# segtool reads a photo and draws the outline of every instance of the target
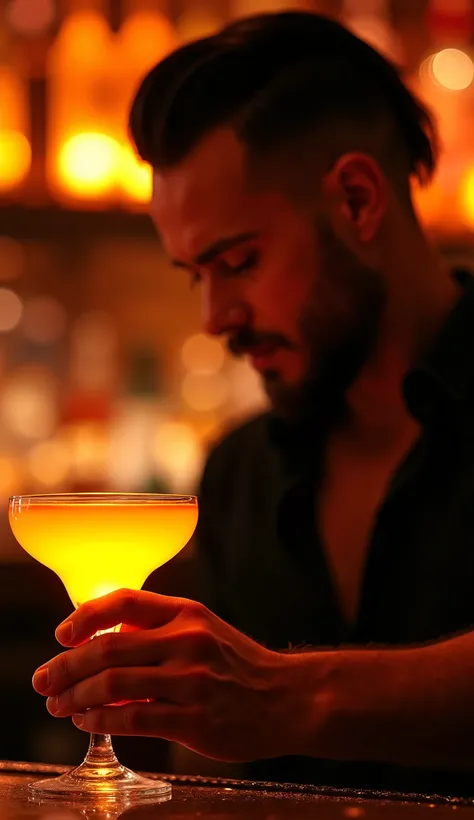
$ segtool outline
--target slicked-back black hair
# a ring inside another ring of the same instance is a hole
[[[170,167],[184,158],[206,133],[221,125],[231,124],[240,139],[251,149],[266,151],[310,129],[315,129],[335,118],[362,125],[385,115],[390,117],[405,155],[407,176],[413,175],[423,182],[431,178],[436,165],[437,153],[435,129],[429,113],[404,84],[397,69],[379,53],[334,20],[309,12],[288,11],[245,18],[233,22],[214,35],[186,44],[170,54],[148,73],[137,92],[130,114],[130,131],[139,155],[157,169]]]

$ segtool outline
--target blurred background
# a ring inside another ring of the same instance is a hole
[[[259,381],[245,363],[229,360],[220,342],[200,335],[198,302],[185,277],[169,267],[146,211],[151,188],[151,171],[136,159],[127,139],[127,112],[134,90],[147,69],[178,44],[208,33],[236,16],[286,8],[303,8],[335,16],[400,64],[408,82],[436,113],[444,151],[436,179],[428,189],[414,192],[418,206],[434,241],[453,262],[471,266],[474,218],[474,0],[118,0],[0,0],[0,696],[5,720],[0,735],[0,758],[78,763],[87,739],[66,721],[56,721],[45,713],[44,701],[31,691],[30,678],[34,668],[57,651],[52,631],[72,607],[58,578],[24,554],[8,531],[7,498],[12,493],[103,490],[187,492],[195,490],[208,446],[227,428],[265,404]],[[147,588],[162,592],[193,595],[192,546],[148,579]],[[166,745],[157,741],[116,739],[122,761],[138,768],[168,770],[171,765]]]

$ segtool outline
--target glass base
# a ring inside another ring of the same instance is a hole
[[[172,788],[170,784],[138,775],[117,762],[107,766],[92,764],[86,760],[79,766],[66,774],[56,777],[37,781],[29,784],[28,788],[32,799],[42,801],[51,799],[72,802],[101,801],[134,802],[164,802],[171,799]]]

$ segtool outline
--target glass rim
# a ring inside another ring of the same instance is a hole
[[[51,504],[57,503],[84,504],[104,503],[114,501],[119,501],[123,503],[136,504],[164,503],[173,504],[197,504],[197,496],[192,494],[121,492],[106,492],[49,493],[37,494],[21,494],[9,496],[9,507],[20,501],[24,503]]]

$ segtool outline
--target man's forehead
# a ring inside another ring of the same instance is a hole
[[[197,255],[202,248],[222,237],[248,229],[248,222],[244,227],[243,222],[248,216],[251,196],[247,189],[244,149],[232,132],[226,128],[207,135],[186,158],[174,167],[155,172],[153,181],[152,214],[165,245],[171,254],[179,258],[186,258]]]
[[[196,199],[202,201],[203,194],[214,195],[230,190],[235,193],[243,189],[245,181],[245,158],[244,149],[232,132],[226,129],[215,131],[204,137],[192,151],[175,166],[154,172],[153,187],[153,196],[159,208],[163,203],[164,207],[194,205]]]

